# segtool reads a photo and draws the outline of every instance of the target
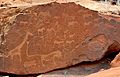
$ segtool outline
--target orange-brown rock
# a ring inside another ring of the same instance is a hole
[[[112,68],[107,70],[101,71],[97,73],[95,73],[84,77],[120,77],[120,67],[115,67],[117,68]]]
[[[111,67],[119,67],[120,65],[120,52],[111,63]]]
[[[107,51],[109,47],[110,46],[116,42],[120,43],[120,21],[115,20],[112,16],[108,19],[106,18],[102,15],[97,12],[87,9],[79,5],[77,5],[73,3],[64,3],[60,4],[56,3],[49,3],[51,4],[35,6],[26,9],[18,15],[16,17],[13,23],[11,24],[7,24],[7,29],[5,25],[2,28],[1,43],[0,50],[2,51],[0,55],[0,71],[5,72],[17,74],[27,74],[42,73],[47,72],[54,69],[62,68],[73,65],[85,61],[93,61],[101,59]]]

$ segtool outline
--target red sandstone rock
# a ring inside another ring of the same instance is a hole
[[[2,52],[0,56],[0,71],[5,72],[19,74],[27,74],[42,73],[50,71],[55,69],[67,67],[85,61],[95,61],[101,59],[104,55],[108,49],[110,45],[112,45],[115,41],[120,42],[120,34],[119,36],[120,30],[120,21],[117,21],[111,18],[112,19],[107,19],[103,16],[98,13],[99,12],[92,11],[81,6],[73,3],[65,3],[61,4],[55,3],[51,3],[51,4],[35,6],[25,9],[23,12],[16,16],[16,18],[12,24],[7,24],[7,29],[6,31],[6,26],[2,26],[3,30],[2,29],[3,35],[1,36],[2,42],[1,40],[1,45],[0,47]]]
[[[120,77],[120,67],[115,67],[117,68],[112,68],[107,70],[101,71],[97,73],[95,73],[84,77]]]
[[[114,67],[119,67],[120,65],[120,52],[111,63],[111,66]]]

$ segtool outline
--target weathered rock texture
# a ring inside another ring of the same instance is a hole
[[[104,2],[98,2],[100,1],[96,0],[98,1],[92,0],[0,0],[0,8],[3,7],[1,8],[10,7],[23,7],[21,8],[29,7],[33,5],[37,5],[49,3],[54,2],[62,3],[75,2],[76,4],[80,4],[80,5],[90,9],[93,10],[100,12],[101,12],[108,15],[108,14],[111,15],[111,14],[117,16],[120,14],[120,6],[118,6],[114,5],[114,6],[109,3],[107,3],[103,1],[105,0],[100,0]]]
[[[84,62],[71,67],[63,69],[52,71],[48,73],[42,74],[36,77],[84,77],[93,73],[106,69],[110,68],[109,62],[108,62],[107,58],[104,58],[99,61],[91,62]]]
[[[115,67],[117,68],[113,68],[103,71],[99,71],[101,72],[95,73],[84,77],[120,77],[120,67]]]
[[[95,61],[101,59],[107,51],[110,46],[114,44],[114,42],[120,42],[120,34],[119,36],[120,30],[120,21],[116,21],[112,16],[108,19],[107,19],[102,15],[101,15],[97,12],[89,10],[79,5],[77,5],[73,3],[64,3],[60,4],[56,3],[49,3],[51,4],[35,6],[26,9],[17,15],[13,22],[10,24],[8,24],[2,25],[1,36],[1,43],[0,50],[1,48],[0,62],[1,68],[0,66],[0,71],[5,72],[19,74],[25,74],[42,73],[47,72],[54,69],[62,68],[73,65],[85,61]]]

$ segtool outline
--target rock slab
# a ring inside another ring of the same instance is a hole
[[[112,68],[107,70],[101,71],[97,73],[95,73],[84,77],[120,77],[120,67],[115,67],[117,68]]]
[[[5,25],[1,27],[1,41],[0,48],[1,52],[0,53],[0,71],[3,72],[18,74],[27,74],[44,73],[55,69],[62,68],[77,64],[84,61],[95,61],[101,59],[107,51],[110,46],[116,42],[120,43],[120,34],[119,36],[120,30],[120,21],[115,20],[115,18],[113,17],[106,18],[106,17],[98,13],[99,12],[92,11],[79,5],[77,5],[73,3],[61,3],[63,4],[55,3],[50,3],[50,4],[34,6],[26,9],[19,13],[11,24],[7,24]]]

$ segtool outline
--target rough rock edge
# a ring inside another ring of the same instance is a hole
[[[90,75],[84,77],[120,77],[120,67],[115,67],[117,68],[112,68],[107,70],[96,72],[98,73],[94,73]]]
[[[9,30],[11,26],[9,25],[13,24],[16,18],[16,16],[18,16],[22,10],[23,9],[17,8],[6,8],[4,9],[0,9],[0,46],[3,47],[4,47],[4,44],[6,40],[5,39],[5,35],[7,35],[7,33]],[[4,54],[3,50],[0,49],[0,57],[3,56],[4,56]]]
[[[3,3],[1,3],[2,7],[0,8],[14,7],[26,8],[29,7],[36,5],[38,5],[47,4],[52,2],[65,3],[73,2],[87,8],[91,10],[97,11],[104,14],[109,15],[113,15],[119,17],[120,17],[119,13],[120,15],[120,6],[108,4],[108,3],[97,2],[92,0],[43,0],[37,1],[39,0],[21,0],[13,1],[7,0],[4,0],[0,1],[1,2]]]
[[[120,67],[120,52],[114,59],[111,63],[111,67]]]

